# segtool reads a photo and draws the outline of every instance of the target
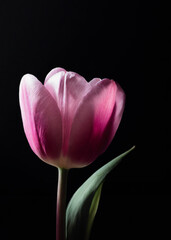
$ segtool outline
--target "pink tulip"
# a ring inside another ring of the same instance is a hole
[[[54,68],[46,77],[44,85],[35,77],[29,74],[24,75],[20,84],[19,97],[23,124],[25,133],[31,148],[38,157],[47,163],[57,167],[66,169],[84,167],[91,163],[101,154],[106,150],[113,138],[120,123],[124,107],[125,99],[125,95],[122,89],[117,83],[112,80],[95,78],[88,83],[83,77],[76,73],[67,71],[61,68]]]

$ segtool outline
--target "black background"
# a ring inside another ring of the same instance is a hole
[[[170,188],[170,158],[168,150],[170,143],[168,121],[169,86],[167,79],[168,50],[167,39],[167,20],[166,6],[162,7],[159,1],[84,1],[63,0],[49,1],[0,1],[0,84],[1,122],[0,197],[0,239],[4,240],[13,239],[55,239],[55,217],[57,170],[39,160],[30,149],[24,134],[21,119],[18,98],[18,89],[21,77],[26,73],[34,74],[42,83],[47,73],[54,67],[62,67],[69,71],[77,72],[83,76],[89,81],[94,77],[111,78],[119,82],[125,91],[127,96],[125,110],[122,121],[115,137],[107,151],[91,165],[83,169],[70,170],[68,182],[68,201],[74,192],[88,176],[105,163],[135,144],[137,148],[109,175],[104,185],[99,209],[92,232],[91,239],[98,239],[104,232],[107,239],[121,239],[125,236],[137,239],[141,236],[145,238],[156,236],[166,234],[168,229],[168,223],[167,218],[170,214],[169,202]]]

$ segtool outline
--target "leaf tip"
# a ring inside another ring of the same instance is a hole
[[[130,149],[131,151],[135,149],[136,147],[136,145],[132,145],[134,146]]]

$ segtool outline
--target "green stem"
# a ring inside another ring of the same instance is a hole
[[[65,231],[66,207],[66,198],[67,184],[67,180],[68,170],[60,168],[58,168],[58,180],[57,197],[57,204],[56,221],[56,240],[66,240]]]

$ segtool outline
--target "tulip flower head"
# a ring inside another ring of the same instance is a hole
[[[67,71],[61,68],[54,68],[47,76],[43,85],[36,77],[30,74],[24,75],[21,81],[19,89],[19,97],[22,119],[25,133],[31,148],[36,155],[45,162],[56,167],[68,169],[73,168],[78,168],[86,166],[93,162],[98,156],[104,152],[111,142],[115,134],[121,120],[124,108],[125,99],[125,95],[123,90],[114,80],[95,78],[88,83],[83,77],[76,73]]]

